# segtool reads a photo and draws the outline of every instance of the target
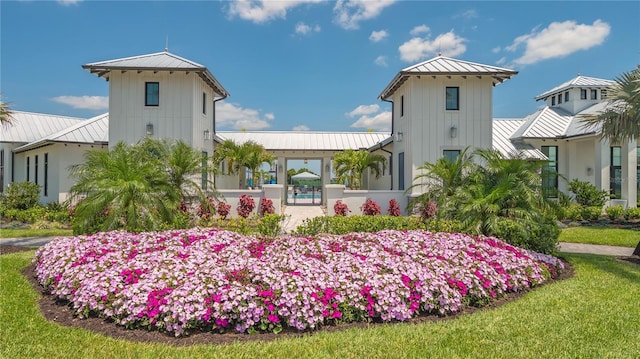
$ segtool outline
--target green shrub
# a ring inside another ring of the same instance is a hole
[[[575,200],[580,204],[587,207],[602,207],[609,199],[609,194],[604,190],[599,190],[592,184],[588,182],[584,181],[580,181],[577,179],[575,179],[571,181],[570,180],[568,189],[575,194]]]
[[[8,209],[15,209],[24,210],[35,206],[38,202],[40,194],[40,186],[31,182],[19,182],[9,184],[0,199],[4,207]]]
[[[602,215],[602,207],[600,206],[590,206],[588,207],[582,207],[581,214],[582,218],[585,220],[589,220],[594,221],[599,219]]]
[[[568,205],[570,206],[565,207],[564,212],[565,210],[565,215],[564,219],[569,219],[574,221],[578,221],[583,219],[583,208],[580,204],[576,203],[572,203]]]
[[[282,228],[280,224],[284,217],[283,215],[271,214],[267,214],[258,219],[257,229],[259,234],[264,236],[271,237],[275,237],[282,232]]]
[[[546,218],[540,222],[536,223],[532,222],[524,222],[516,219],[504,218],[500,218],[496,225],[495,236],[512,245],[519,247],[536,251],[542,253],[550,254],[555,252],[560,231],[555,220],[551,218]]]
[[[32,229],[62,229],[63,227],[62,223],[48,221],[46,220],[39,220],[34,223],[29,227]]]
[[[640,208],[636,208],[638,207],[634,208],[626,208],[624,211],[623,216],[625,220],[636,219],[640,219]]]
[[[375,232],[387,229],[398,230],[411,230],[422,229],[434,232],[459,232],[462,227],[461,223],[451,220],[431,219],[423,222],[419,217],[409,216],[401,216],[399,217],[387,215],[370,216],[358,215],[351,216],[324,216],[307,219],[294,232],[299,235],[312,236],[322,233],[333,234],[345,234],[353,232]]]
[[[604,209],[607,215],[607,217],[611,220],[617,220],[623,217],[624,209],[621,205],[617,205],[615,206],[610,206]]]

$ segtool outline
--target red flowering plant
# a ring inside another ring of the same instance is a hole
[[[266,214],[271,214],[275,213],[275,208],[272,200],[265,197],[263,197],[260,202],[259,211],[260,216],[264,216]]]
[[[437,206],[436,202],[432,201],[430,201],[421,207],[421,215],[423,219],[427,219],[436,217],[437,211]]]
[[[205,201],[202,202],[199,206],[197,212],[198,217],[205,219],[209,219],[214,214],[216,209],[215,202],[214,198],[210,196],[207,196]]]
[[[237,207],[237,211],[240,216],[244,218],[247,218],[251,213],[255,207],[255,202],[252,196],[244,194],[239,196],[239,203]]]
[[[226,218],[229,214],[231,206],[228,204],[224,202],[218,202],[217,206],[216,207],[217,212],[222,219],[226,219]]]
[[[339,199],[334,205],[334,209],[335,215],[340,216],[346,216],[348,212],[350,212],[347,205],[341,201]]]
[[[390,201],[389,199],[389,207],[387,213],[392,216],[399,216],[401,215],[401,211],[399,205],[399,204],[395,199],[391,199]]]
[[[369,198],[367,198],[363,205],[360,208],[362,211],[364,215],[378,215],[381,213],[381,209],[378,203],[373,200]]]

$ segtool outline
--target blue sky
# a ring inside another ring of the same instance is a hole
[[[390,128],[390,104],[378,100],[378,95],[401,69],[442,54],[464,60],[516,69],[519,74],[494,89],[494,117],[507,118],[524,117],[541,105],[533,97],[579,74],[610,79],[638,65],[640,56],[640,1],[613,2],[582,1],[560,2],[463,2],[370,0],[362,1],[137,1],[4,1],[0,2],[0,90],[3,100],[16,110],[84,117],[88,118],[108,111],[108,82],[80,68],[82,64],[163,51],[168,37],[168,51],[206,66],[232,95],[218,104],[218,130],[240,130],[386,131]]]

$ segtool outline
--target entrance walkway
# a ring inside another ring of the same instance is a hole
[[[601,245],[584,244],[576,243],[561,242],[559,245],[559,250],[563,252],[572,253],[581,253],[594,254],[616,256],[632,256],[633,252],[635,248]]]
[[[306,205],[298,206],[293,206],[289,205],[284,208],[284,212],[285,218],[283,224],[283,232],[291,234],[298,226],[302,224],[305,219],[312,218],[320,216],[324,216],[325,214],[321,206],[304,206]]]

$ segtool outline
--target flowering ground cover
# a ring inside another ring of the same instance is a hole
[[[526,290],[556,276],[564,267],[558,258],[512,247],[494,238],[419,231],[384,231],[376,233],[356,233],[340,236],[258,238],[221,230],[197,228],[188,230],[133,234],[124,232],[99,233],[94,235],[62,238],[51,242],[38,250],[34,259],[38,281],[52,294],[68,301],[80,317],[95,316],[103,317],[130,328],[157,328],[180,336],[196,330],[249,332],[262,331],[278,332],[284,329],[308,330],[339,322],[376,321],[402,321],[424,314],[444,315],[458,311],[465,305],[483,305],[507,292]]]

